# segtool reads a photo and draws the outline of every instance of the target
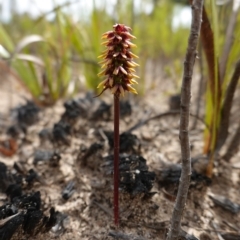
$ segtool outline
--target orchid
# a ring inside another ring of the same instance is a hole
[[[137,83],[136,79],[139,77],[135,73],[135,67],[140,65],[133,61],[134,58],[139,58],[131,52],[131,48],[136,47],[136,44],[131,43],[131,39],[135,38],[131,33],[130,35],[131,28],[126,26],[122,24],[115,24],[112,31],[108,31],[102,35],[102,39],[107,40],[101,44],[105,45],[107,49],[98,57],[101,59],[100,63],[102,66],[102,71],[97,75],[105,78],[98,86],[98,88],[103,87],[102,92],[98,95],[101,95],[105,90],[110,89],[110,90],[114,96],[114,221],[116,226],[120,225],[119,224],[119,117],[120,119],[119,100],[120,96],[124,96],[125,92],[131,92],[137,94],[137,90],[131,86]]]

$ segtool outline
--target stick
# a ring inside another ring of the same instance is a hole
[[[141,127],[146,124],[152,120],[160,119],[161,118],[167,116],[176,115],[180,114],[180,110],[169,110],[171,111],[164,112],[143,120],[141,120],[132,127],[127,130],[126,132],[130,133],[131,132]],[[190,113],[190,116],[195,118],[201,122],[201,123],[205,125],[207,129],[210,129],[208,125],[205,123],[203,119],[198,116],[194,114]]]
[[[197,53],[196,51],[200,30],[203,4],[203,0],[194,0],[192,4],[192,19],[191,30],[190,35],[188,41],[188,46],[185,59],[184,66],[184,70],[182,83],[181,102],[180,126],[179,135],[181,146],[182,168],[177,197],[172,216],[169,232],[166,240],[177,240],[181,230],[181,220],[186,202],[190,182],[191,170],[191,161],[190,146],[188,129],[189,127],[190,103],[191,95],[191,84],[194,64]]]
[[[146,238],[139,236],[128,235],[123,233],[119,232],[110,231],[109,234],[109,236],[113,237],[115,239],[130,240],[147,240]]]

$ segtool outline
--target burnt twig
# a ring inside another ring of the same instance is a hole
[[[177,197],[172,216],[170,228],[167,238],[167,240],[177,240],[180,234],[181,226],[181,220],[187,197],[189,185],[190,185],[191,167],[191,161],[190,146],[188,129],[189,129],[190,104],[191,94],[191,85],[193,70],[193,68],[197,54],[196,50],[198,41],[199,34],[201,26],[201,21],[203,4],[203,0],[194,0],[192,4],[192,19],[191,30],[188,42],[188,46],[185,59],[184,66],[184,71],[182,83],[181,102],[180,126],[179,135],[181,146],[182,168],[178,192]]]
[[[129,235],[119,232],[110,231],[109,234],[109,236],[113,237],[115,239],[132,240],[146,240],[146,238],[139,236]]]

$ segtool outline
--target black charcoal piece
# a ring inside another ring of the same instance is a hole
[[[11,136],[11,137],[15,137],[14,138],[18,136],[20,132],[18,126],[16,125],[12,125],[14,126],[10,126],[7,130],[7,134]]]
[[[31,168],[28,172],[28,173],[25,179],[28,184],[29,185],[33,184],[34,181],[38,179],[38,174],[32,169]]]
[[[64,222],[67,221],[68,216],[65,214],[58,212],[56,214],[56,224],[52,227],[52,231],[56,234],[58,234],[58,235],[64,232],[65,231]]]
[[[24,174],[24,170],[22,165],[20,164],[22,163],[16,162],[15,161],[13,167],[18,173],[23,174]]]
[[[10,184],[6,190],[6,192],[7,196],[11,199],[11,202],[14,198],[19,197],[22,195],[22,187],[18,184],[13,183],[15,184]]]
[[[136,151],[137,145],[139,141],[138,142],[137,136],[131,133],[126,132],[122,132],[124,133],[120,134],[120,145],[119,149],[120,153],[127,153],[131,152],[136,153]],[[109,145],[112,150],[114,147],[114,133],[112,132],[105,132],[106,136],[107,136]]]
[[[228,211],[229,211],[234,214],[236,214],[240,212],[240,205],[236,203],[233,202],[227,198],[223,196],[219,195],[213,195],[215,196],[210,196],[210,197],[216,205],[217,205]]]
[[[140,193],[148,193],[151,189],[153,185],[155,178],[155,173],[136,170],[135,172],[126,172],[122,174],[121,175],[120,184],[120,188],[121,188],[130,193],[134,196]]]
[[[52,227],[56,224],[57,220],[57,216],[59,213],[60,212],[56,212],[54,208],[52,207],[49,212],[50,212],[50,216],[49,217],[45,217],[44,221],[45,223],[45,228],[44,232],[46,232],[50,231]]]
[[[175,184],[176,185],[178,185],[181,174],[181,171],[182,169],[180,164],[173,164],[161,170],[160,170],[157,176],[159,185],[161,187],[163,187]],[[191,183],[190,188],[195,186],[199,184],[200,183],[202,183],[207,186],[211,184],[211,179],[200,173],[197,173],[194,169],[192,172],[191,179]]]
[[[91,106],[92,109],[93,103],[93,102],[98,101],[100,101],[94,98],[93,94],[88,92],[89,93],[86,93],[85,97],[77,99],[73,99],[69,100],[64,103],[65,112],[63,114],[61,118],[62,121],[65,121],[71,124],[76,122],[75,121],[80,117],[83,118],[87,118],[89,114],[89,110]]]
[[[39,162],[43,162],[48,161],[53,157],[54,153],[53,151],[45,150],[36,150],[34,153],[34,159],[33,164],[35,165]]]
[[[132,114],[132,108],[130,103],[127,99],[126,101],[121,100],[120,103],[120,117],[124,117],[129,116]]]
[[[24,220],[22,228],[23,228],[25,234],[27,234],[31,236],[36,235],[41,229],[42,225],[43,225],[41,221],[43,218],[43,214],[41,210],[30,209],[29,208],[24,216]]]
[[[92,114],[91,119],[94,120],[98,120],[102,119],[107,120],[110,118],[111,114],[111,105],[108,104],[102,101],[98,107]]]
[[[61,158],[61,156],[57,151],[47,150],[36,150],[34,153],[34,157],[33,164],[35,165],[39,163],[40,162],[44,162],[49,163],[50,166],[55,167],[59,165],[59,162]]]
[[[30,126],[34,124],[38,121],[38,114],[40,110],[38,106],[36,106],[34,102],[30,101],[27,101],[26,104],[19,107],[13,110],[14,111],[16,111],[17,119],[17,120],[20,126],[21,125],[26,126]]]
[[[0,240],[10,240],[14,235],[14,240],[16,236],[20,239],[30,239],[40,233],[44,233],[49,231],[57,222],[57,217],[62,214],[55,211],[54,207],[50,209],[50,216],[45,216],[41,208],[41,203],[40,192],[36,192],[31,194],[19,196],[14,198],[11,202],[4,205],[0,207]]]
[[[103,149],[103,144],[99,143],[95,143],[91,144],[91,145],[87,151],[89,155],[95,154],[97,151]]]
[[[169,99],[169,109],[172,110],[180,110],[181,96],[180,94],[175,94],[177,95],[172,95]]]
[[[13,204],[10,204],[8,203],[0,207],[0,219],[4,219],[14,215],[18,213],[17,207]]]
[[[17,174],[12,174],[12,179],[14,183],[15,181],[15,184],[17,184],[21,186],[23,182],[23,175]]]
[[[2,226],[0,226],[0,240],[11,240],[12,236],[16,233],[21,226],[24,220],[24,214],[22,213],[18,213],[20,214],[15,214],[17,215],[11,218],[11,216],[7,222]]]
[[[38,191],[31,194],[27,195],[26,194],[19,197],[14,198],[12,201],[12,203],[18,207],[18,208],[30,210],[40,210],[41,206],[41,196],[39,191]]]
[[[86,166],[87,164],[87,162],[88,158],[97,153],[98,151],[103,149],[103,144],[99,143],[92,143],[94,144],[90,144],[92,145],[87,149],[86,150],[82,156],[81,155],[82,152],[80,152],[78,156],[78,160],[81,160],[83,166]]]
[[[221,234],[222,238],[225,240],[239,240],[240,238],[240,234],[238,233],[223,233],[225,234]]]
[[[18,138],[22,133],[26,135],[27,133],[27,127],[29,126],[23,123],[19,123],[17,122],[16,124],[9,127],[6,132],[10,137],[14,138]]]
[[[45,128],[41,130],[38,134],[39,137],[41,141],[52,140],[53,136],[52,138],[52,130],[48,128]]]
[[[149,194],[153,186],[155,179],[156,176],[154,172],[152,172],[148,171],[148,167],[146,164],[146,158],[145,160],[142,156],[122,154],[120,156],[119,168],[120,174],[120,182],[119,186],[122,190],[127,192],[134,196],[141,193]],[[113,173],[113,162],[114,157],[112,155],[110,156],[105,157],[107,172]]]
[[[75,187],[75,183],[74,181],[70,181],[67,185],[62,192],[62,197],[64,200],[68,200],[73,194],[75,192],[74,185]]]
[[[49,160],[49,164],[51,167],[55,167],[59,166],[59,163],[61,159],[61,155],[57,152],[54,152],[54,153],[50,159]]]
[[[160,185],[162,183],[163,185],[167,184],[171,184],[178,183],[181,173],[181,169],[182,169],[180,164],[174,164],[161,170],[158,176],[159,181]]]
[[[64,145],[69,145],[70,143],[68,138],[71,133],[71,126],[66,122],[61,121],[55,124],[54,125],[52,133],[53,135],[53,141],[59,143],[66,144]]]
[[[77,100],[68,100],[68,101],[64,103],[65,111],[63,114],[61,118],[64,121],[69,122],[71,123],[77,120],[80,116],[84,116],[85,118],[86,112],[86,111]]]
[[[9,184],[9,180],[7,172],[7,166],[2,162],[0,162],[0,191],[4,192]]]

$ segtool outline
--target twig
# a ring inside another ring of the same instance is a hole
[[[101,204],[95,201],[92,202],[95,204],[106,213],[110,216],[112,217],[113,215],[111,211],[107,208],[105,207]]]
[[[217,224],[212,221],[213,222],[211,222],[214,229],[216,230],[216,234],[219,240],[224,240],[220,233],[218,233],[218,229]]]
[[[236,232],[239,232],[239,228],[238,230],[237,226],[235,226],[232,224],[224,220],[223,221],[224,225],[225,224]]]
[[[181,230],[181,220],[186,202],[187,198],[188,191],[190,183],[191,169],[191,161],[190,146],[188,129],[189,127],[190,105],[191,93],[191,84],[194,64],[197,53],[196,51],[200,30],[203,4],[203,0],[194,0],[192,4],[192,19],[191,30],[188,42],[188,46],[185,59],[184,66],[184,70],[182,83],[181,102],[180,126],[179,135],[181,146],[182,168],[177,197],[172,216],[171,223],[168,235],[166,240],[177,240],[180,234]]]
[[[159,119],[166,116],[177,115],[181,113],[179,110],[172,110],[170,111],[169,111],[155,115],[155,116],[148,118],[144,120],[142,120],[133,126],[134,127],[129,128],[126,132],[131,132],[148,123],[149,121]],[[203,119],[194,114],[190,113],[190,116],[194,117],[201,122],[209,129],[209,126],[205,123]]]
[[[18,212],[18,213],[8,217],[4,219],[0,220],[0,228],[6,223],[12,219],[20,214],[22,214],[22,212]]]
[[[142,226],[147,228],[157,230],[159,231],[166,230],[168,225],[169,225],[169,221],[162,221],[164,222],[159,222],[147,223],[143,223]]]
[[[107,149],[108,145],[108,139],[106,135],[102,129],[99,129],[99,133],[104,141],[104,148]]]
[[[115,239],[132,240],[147,240],[146,238],[139,236],[129,235],[119,232],[110,231],[109,234],[109,236],[113,237]]]

